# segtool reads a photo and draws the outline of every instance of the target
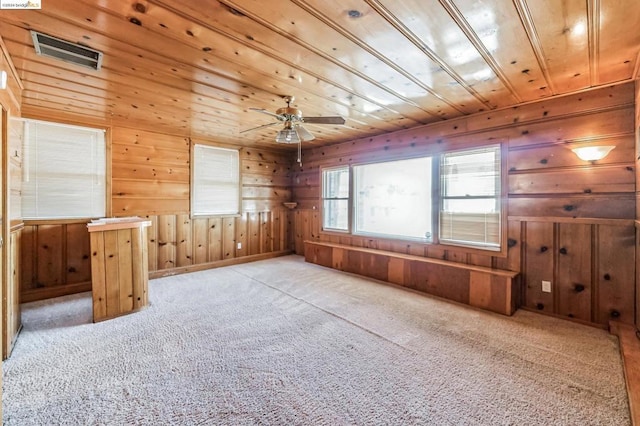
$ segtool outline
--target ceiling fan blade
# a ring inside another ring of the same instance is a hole
[[[278,124],[281,124],[278,122],[274,122],[272,123],[271,123],[248,129],[240,131],[239,133],[243,133],[259,129],[271,126]]]
[[[256,108],[248,108],[249,110],[262,113],[268,115],[272,116],[276,118],[281,121],[284,121],[286,117],[285,117],[282,115],[276,114],[264,109]]]
[[[340,125],[345,124],[345,118],[338,116],[328,116],[324,117],[304,117],[303,121],[306,123],[319,124],[338,124]]]
[[[315,139],[315,136],[302,126],[297,124],[296,129],[297,131],[301,141],[309,141]]]

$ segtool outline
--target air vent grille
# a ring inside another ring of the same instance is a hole
[[[55,58],[60,60],[96,70],[101,68],[103,53],[80,45],[72,43],[47,35],[35,31],[31,31],[33,41],[36,52],[39,55]]]

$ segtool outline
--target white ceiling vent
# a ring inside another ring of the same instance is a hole
[[[56,38],[45,34],[39,33],[35,31],[31,31],[32,38],[34,42],[34,46],[37,54],[40,55],[54,58],[96,70],[101,68],[103,53],[93,49]]]

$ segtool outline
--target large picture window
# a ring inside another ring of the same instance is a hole
[[[328,231],[338,230],[358,235],[480,248],[496,251],[501,249],[501,166],[501,154],[499,145],[444,153],[436,157],[424,157],[323,169],[322,174],[323,230]]]
[[[234,215],[240,213],[240,185],[239,152],[235,150],[196,144],[193,149],[191,207],[193,216],[220,215]]]
[[[354,200],[355,234],[382,235],[394,238],[416,239],[427,241],[431,241],[432,234],[431,167],[431,157],[354,166]]]
[[[23,138],[24,143],[23,150],[22,215],[23,219],[60,219],[105,217],[106,211],[106,152],[104,130],[30,120],[25,120]]]

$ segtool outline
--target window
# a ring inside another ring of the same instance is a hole
[[[427,241],[431,241],[432,234],[431,171],[431,157],[354,166],[354,197],[355,221],[354,232],[358,234],[380,235],[396,238],[415,239]]]
[[[216,215],[231,215],[240,213],[240,185],[239,154],[237,150],[228,149],[196,144],[193,150],[192,185],[191,210],[193,216]]]
[[[104,130],[64,125],[30,120],[25,120],[24,125],[24,134],[22,198],[22,218],[29,219],[92,218],[106,216],[106,154]]]
[[[447,153],[442,156],[441,163],[441,200],[440,223],[440,241],[454,244],[473,245],[500,249],[500,204],[501,200],[500,155],[499,145],[475,150]]]
[[[334,231],[344,231],[359,235],[481,248],[496,251],[501,250],[501,154],[499,145],[460,151],[448,152],[436,157],[424,157],[326,169],[322,171],[323,230]]]
[[[322,205],[323,217],[323,229],[327,229],[345,231],[349,230],[349,167],[343,167],[323,170],[322,177],[322,197],[323,201]]]

